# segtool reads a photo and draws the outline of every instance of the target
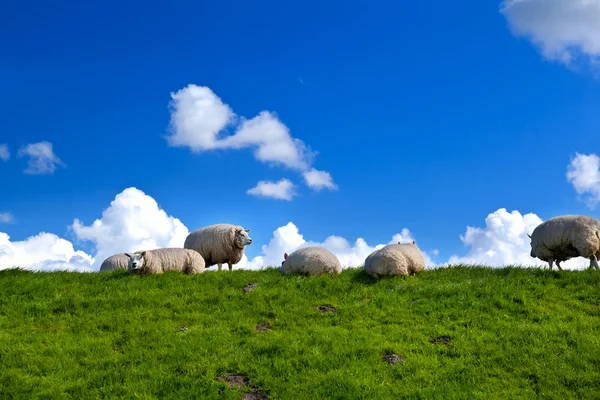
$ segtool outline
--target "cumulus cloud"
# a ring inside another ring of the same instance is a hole
[[[484,228],[467,226],[466,234],[460,236],[463,243],[470,248],[466,256],[459,257],[455,255],[450,258],[447,264],[477,264],[495,267],[503,267],[508,265],[525,266],[548,266],[542,260],[530,257],[530,240],[527,235],[532,233],[535,228],[544,221],[535,214],[531,213],[523,215],[517,210],[508,212],[505,208],[501,208],[487,216]],[[576,258],[561,264],[564,269],[581,269],[590,263],[582,258]]]
[[[12,223],[14,220],[14,218],[12,214],[7,212],[3,212],[5,213],[0,213],[0,223]]]
[[[192,151],[197,152],[220,148],[219,134],[223,129],[234,121],[235,115],[230,107],[226,104],[209,88],[191,84],[171,95],[170,110],[171,108],[170,133],[167,137],[168,144],[174,147],[189,147]]]
[[[597,64],[600,59],[600,0],[506,0],[501,3],[501,12],[506,18],[513,35],[526,37],[539,48],[543,56],[548,59],[570,65],[579,58],[584,59],[592,64]]]
[[[54,153],[52,143],[45,141],[36,143],[28,144],[20,149],[19,148],[18,157],[29,157],[28,166],[24,171],[27,174],[53,174],[57,167],[58,166],[67,167]]]
[[[94,262],[94,258],[82,251],[76,251],[73,246],[72,243],[51,233],[42,232],[23,241],[10,241],[10,237],[6,233],[0,232],[0,270],[17,267],[30,270],[42,271],[61,270],[84,272],[89,272],[93,270],[92,266]]]
[[[103,211],[101,219],[96,219],[90,226],[85,226],[80,220],[76,219],[71,227],[79,240],[86,240],[95,243],[96,253],[94,267],[98,268],[104,259],[115,253],[155,249],[161,247],[183,247],[185,239],[189,232],[186,226],[178,219],[167,214],[152,197],[147,195],[137,188],[130,187],[118,194],[107,209]]]
[[[337,190],[337,186],[334,182],[329,172],[316,170],[317,169],[313,168],[304,172],[303,175],[307,185],[311,188],[318,191],[324,188],[327,188],[331,190]]]
[[[337,257],[344,268],[351,268],[363,266],[366,258],[370,253],[385,246],[385,244],[378,244],[374,246],[370,246],[363,238],[356,239],[354,243],[350,244],[348,240],[340,236],[332,235],[326,238],[324,242],[308,241],[300,234],[296,225],[291,222],[276,229],[273,233],[273,236],[268,245],[262,245],[261,250],[262,254],[250,260],[244,257],[237,268],[259,269],[263,267],[272,266],[280,267],[284,253],[290,253],[297,249],[310,246],[321,246],[332,252]],[[412,242],[414,239],[408,229],[404,228],[400,233],[394,235],[387,244]],[[434,263],[426,252],[424,252],[426,264],[431,267]]]
[[[274,112],[262,111],[252,119],[238,118],[231,108],[226,104],[209,88],[191,84],[175,93],[171,93],[169,133],[166,138],[170,146],[179,147],[188,147],[194,152],[221,149],[252,149],[255,158],[261,162],[272,165],[281,165],[300,172],[309,173],[315,183],[311,188],[334,188],[333,180],[329,174],[323,171],[309,170],[315,155],[303,141],[292,136],[287,126],[280,121]],[[226,128],[231,128],[233,134],[227,135]],[[320,172],[320,176],[311,171]]]
[[[577,153],[567,168],[567,179],[573,186],[578,194],[584,196],[589,207],[593,209],[600,201],[600,157],[594,154],[587,155]]]
[[[260,197],[264,197],[290,201],[296,195],[295,188],[294,184],[289,180],[284,178],[276,182],[268,181],[260,181],[255,187],[248,190],[247,193],[254,196]]]
[[[7,144],[0,144],[0,160],[1,160],[5,162],[9,160],[10,158],[10,154],[9,149]]]

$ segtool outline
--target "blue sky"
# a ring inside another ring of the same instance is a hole
[[[282,3],[272,1],[195,3],[104,2],[96,5],[74,2],[5,4],[0,19],[0,91],[0,143],[8,152],[0,154],[0,231],[5,233],[4,263],[27,262],[14,254],[26,252],[28,239],[44,231],[58,236],[92,257],[122,250],[115,243],[101,244],[98,231],[85,237],[72,228],[76,218],[86,227],[98,219],[120,192],[132,187],[153,198],[169,217],[178,218],[189,231],[212,223],[227,222],[250,228],[254,244],[245,250],[249,259],[265,255],[260,245],[269,245],[275,230],[292,222],[306,241],[322,243],[332,234],[347,239],[351,248],[360,237],[371,246],[387,243],[405,228],[437,264],[452,258],[485,262],[481,255],[511,246],[510,254],[490,261],[523,260],[525,230],[535,226],[537,219],[524,224],[518,215],[534,214],[540,221],[562,213],[600,216],[595,206],[600,198],[600,173],[597,169],[600,125],[600,2],[523,0],[502,2],[389,2],[367,1]],[[141,215],[108,231],[126,235],[152,220]],[[263,180],[277,184],[278,199],[248,193]],[[310,187],[302,174],[313,169],[328,174],[328,183]],[[265,110],[269,119],[244,137],[234,135]],[[293,228],[271,249],[275,254],[299,240]],[[480,235],[469,243],[464,241],[467,226],[480,228]],[[226,109],[236,116],[222,129],[218,114]],[[291,154],[300,139],[313,157]],[[35,263],[47,258],[68,262],[71,255],[40,255]],[[213,126],[214,141],[194,150],[192,144],[211,136]],[[146,235],[163,235],[165,226],[152,226]],[[156,245],[174,244],[168,235],[155,240]],[[183,135],[178,147],[168,140],[169,135]],[[205,110],[198,100],[217,102]],[[38,165],[28,169],[28,162],[38,159]],[[185,101],[172,101],[178,92]],[[280,138],[272,143],[269,132]]]

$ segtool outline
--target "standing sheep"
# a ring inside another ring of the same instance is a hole
[[[204,272],[205,268],[205,264],[204,260],[200,254],[193,250],[178,248],[164,248],[152,250],[144,251],[140,253],[126,254],[130,257],[128,269],[130,273],[153,274],[159,274],[170,271],[180,271],[189,274],[195,274]]]
[[[286,252],[280,270],[284,275],[297,274],[318,275],[326,273],[333,274],[337,274],[341,272],[342,268],[341,264],[336,256],[324,248],[312,246],[313,247],[304,247],[293,252],[288,256]]]
[[[190,233],[187,237],[184,243],[184,248],[196,250],[204,258],[207,268],[213,265],[217,264],[220,272],[223,263],[227,263],[230,271],[232,270],[234,264],[238,263],[242,258],[244,254],[245,246],[250,245],[252,240],[248,235],[249,229],[244,230],[243,226],[238,226],[230,224],[216,224],[198,229]]]
[[[414,241],[411,243],[399,244],[394,244],[388,245],[371,253],[366,259],[364,267],[366,272],[370,275],[376,278],[387,276],[413,275],[415,272],[424,270],[426,268],[425,263],[424,256]]]
[[[580,215],[565,215],[552,218],[538,225],[529,236],[531,240],[531,249],[530,256],[548,262],[551,271],[555,260],[560,271],[561,269],[560,262],[579,256],[591,259],[589,268],[599,269],[598,262],[600,255],[600,221],[592,217]]]

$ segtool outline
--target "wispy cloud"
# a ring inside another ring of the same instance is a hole
[[[7,212],[3,212],[5,213],[0,213],[0,223],[10,223],[14,222],[14,218],[12,214]]]
[[[0,144],[0,160],[1,160],[5,162],[9,160],[10,158],[10,154],[9,149],[7,144]]]
[[[18,153],[19,157],[29,157],[28,166],[23,172],[27,174],[53,174],[58,166],[65,167],[67,166],[54,154],[52,143],[45,141],[36,143],[28,144],[20,149]]]

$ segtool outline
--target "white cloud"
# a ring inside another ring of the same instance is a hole
[[[261,162],[273,165],[281,165],[302,172],[310,172],[314,177],[314,172],[309,171],[314,154],[302,140],[292,137],[288,127],[279,120],[276,114],[268,111],[261,111],[256,117],[249,119],[242,118],[238,120],[231,108],[226,104],[209,88],[191,84],[175,93],[171,93],[172,100],[170,104],[171,116],[169,128],[170,133],[166,138],[170,146],[188,147],[195,152],[219,149],[253,149],[255,158]],[[320,178],[320,183],[310,186],[311,188],[334,187],[333,181],[330,175],[323,171],[316,171],[323,175],[312,180]],[[229,127],[235,129],[233,135],[226,135],[225,130]]]
[[[94,260],[91,256],[81,251],[75,251],[71,242],[61,238],[51,233],[42,232],[23,241],[11,242],[9,237],[6,233],[0,232],[0,270],[16,267],[20,267],[24,269],[45,271],[52,270],[63,270],[85,272],[92,271],[92,267]]]
[[[327,188],[331,190],[337,190],[337,186],[334,182],[329,172],[316,170],[317,169],[313,168],[303,173],[304,178],[308,186],[313,189],[318,191],[324,188]]]
[[[539,48],[545,58],[561,62],[567,65],[572,65],[574,61],[581,57],[595,65],[600,59],[600,0],[506,0],[501,3],[501,12],[506,18],[513,35],[526,37]]]
[[[370,246],[363,238],[359,238],[351,245],[345,238],[334,235],[327,237],[323,243],[305,240],[303,236],[299,232],[298,228],[291,221],[287,225],[277,228],[273,233],[273,237],[268,245],[263,245],[261,249],[263,253],[249,261],[245,256],[237,268],[259,269],[265,266],[272,266],[279,267],[284,258],[283,257],[284,253],[290,253],[299,248],[311,246],[320,246],[325,248],[332,252],[337,257],[344,268],[350,268],[364,266],[364,261],[369,254],[374,251],[385,246],[385,244],[379,244],[375,246]],[[388,244],[400,242],[405,243],[414,240],[409,230],[404,228],[401,232],[393,236]],[[427,266],[432,266],[433,262],[426,252],[424,252],[425,259]]]
[[[247,193],[254,196],[270,198],[290,201],[296,195],[295,188],[294,184],[289,180],[284,178],[276,182],[268,181],[259,181],[255,187],[248,190]]]
[[[188,147],[195,152],[221,148],[218,135],[223,129],[234,121],[235,115],[229,106],[222,101],[210,88],[191,84],[175,93],[171,93],[172,100],[170,104],[171,113],[170,128],[171,134],[166,137],[169,145],[176,147]]]
[[[103,211],[101,219],[97,219],[89,226],[83,225],[81,221],[75,218],[72,228],[78,239],[92,241],[95,245],[97,253],[94,267],[99,268],[100,264],[109,256],[116,253],[140,250],[149,250],[161,247],[183,247],[185,239],[189,232],[186,226],[178,219],[168,215],[158,204],[154,199],[138,189],[131,187],[118,194],[107,209]]]
[[[7,162],[10,158],[10,152],[7,144],[0,144],[0,160]]]
[[[20,149],[18,153],[18,157],[29,157],[28,166],[24,171],[27,174],[53,174],[58,165],[63,167],[67,166],[54,154],[52,143],[45,141],[36,143],[28,144]]]
[[[12,214],[7,212],[3,213],[0,213],[0,223],[12,223],[14,220],[14,218]]]
[[[466,234],[459,236],[464,244],[470,247],[468,255],[461,257],[455,255],[450,258],[447,264],[479,264],[494,267],[503,267],[508,265],[527,266],[547,266],[547,264],[536,258],[530,257],[530,240],[527,234],[531,234],[537,225],[543,222],[536,214],[531,213],[523,215],[518,211],[508,212],[505,208],[501,208],[487,216],[484,228],[467,226]],[[560,265],[566,269],[579,269],[590,263],[581,257],[564,262]]]
[[[275,114],[267,111],[261,111],[259,115],[249,120],[242,120],[235,134],[224,139],[221,143],[222,148],[233,148],[237,149],[250,147],[255,149],[254,154],[257,159],[263,162],[268,163],[282,164],[290,168],[302,170],[306,169],[310,163],[313,155],[306,145],[300,140],[292,137],[287,127],[279,120]]]
[[[594,208],[600,201],[600,157],[594,154],[587,155],[577,153],[567,168],[567,179],[572,184],[579,195],[588,195],[586,199],[589,207]]]

